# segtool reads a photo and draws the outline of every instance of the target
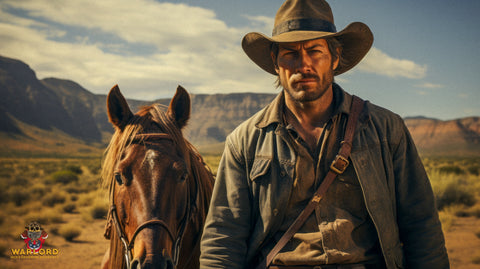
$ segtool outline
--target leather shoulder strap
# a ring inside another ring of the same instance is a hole
[[[323,181],[308,204],[273,248],[268,254],[266,258],[255,268],[258,269],[263,269],[268,267],[278,253],[301,227],[314,210],[321,200],[331,184],[338,174],[343,173],[349,164],[348,158],[349,158],[352,147],[353,138],[359,116],[364,106],[364,101],[360,98],[356,96],[353,96],[350,113],[347,122],[344,139],[341,143],[341,146],[339,151],[332,163],[328,172]]]

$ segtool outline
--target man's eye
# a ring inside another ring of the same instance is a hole
[[[296,52],[292,51],[287,51],[283,53],[283,56],[286,57],[294,57],[296,54]]]

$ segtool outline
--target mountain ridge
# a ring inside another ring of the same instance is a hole
[[[35,151],[64,151],[68,153],[68,146],[63,146],[64,143],[49,139],[54,136],[58,140],[68,141],[78,146],[70,148],[71,154],[94,152],[105,148],[113,130],[106,113],[106,95],[92,93],[72,80],[53,78],[38,79],[34,70],[21,61],[0,56],[0,93],[3,97],[0,101],[0,136],[2,140],[0,147],[4,152],[28,151],[28,147]],[[196,146],[218,145],[224,142],[225,138],[235,127],[271,102],[277,94],[257,93],[234,93],[230,94],[191,94],[192,113],[187,127],[184,131],[186,137]],[[421,154],[428,155],[441,155],[480,156],[480,117],[469,117],[445,121],[421,116],[404,118],[404,120]],[[168,105],[170,98],[149,101],[127,100],[134,112],[140,106],[154,103]],[[35,143],[45,144],[39,148]]]

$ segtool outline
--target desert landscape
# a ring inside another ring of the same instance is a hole
[[[107,191],[100,186],[99,175],[101,159],[97,158],[74,158],[70,159],[60,158],[4,158],[0,159],[1,193],[0,231],[1,235],[0,247],[1,255],[0,260],[1,268],[99,268],[105,251],[109,243],[103,236],[107,206]],[[478,158],[455,159],[440,159],[425,158],[424,163],[428,172],[436,195],[452,268],[480,268],[480,170]],[[59,250],[57,255],[43,255],[18,257],[12,252],[16,249],[26,249],[25,244],[20,235],[28,224],[34,220],[39,222],[48,235],[43,248]],[[208,164],[215,171],[220,155],[204,155]]]
[[[108,243],[103,235],[108,205],[107,191],[100,185],[100,175],[102,155],[114,130],[107,119],[105,105],[106,96],[94,94],[72,81],[53,78],[38,80],[34,71],[26,64],[20,61],[0,56],[0,164],[0,268],[99,268]],[[431,118],[415,117],[404,119],[418,148],[435,193],[452,268],[480,268],[480,117],[470,117],[445,121]],[[238,93],[234,94],[192,95],[192,115],[184,134],[198,149],[212,171],[216,172],[226,135],[241,122],[264,106],[274,98],[275,94]],[[26,255],[26,245],[21,236],[26,226],[36,220],[48,235],[43,245],[44,255]],[[149,101],[127,100],[134,111],[140,105],[153,103],[168,104],[170,99]]]

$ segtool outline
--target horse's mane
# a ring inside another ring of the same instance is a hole
[[[183,137],[181,129],[177,125],[172,117],[165,112],[165,106],[158,104],[154,104],[142,107],[132,118],[122,131],[117,128],[104,154],[102,165],[102,185],[111,191],[114,183],[114,166],[120,159],[124,150],[131,144],[135,135],[154,131],[158,133],[158,130],[145,130],[148,122],[153,121],[157,124],[161,131],[169,135],[172,139],[174,144],[178,147],[179,151],[186,163],[187,167],[191,167],[192,175],[195,180],[194,184],[198,184],[197,188],[198,192],[196,204],[196,210],[201,220],[201,227],[208,211],[208,206],[213,186],[214,179],[210,170],[199,153],[192,144]],[[120,241],[115,228],[111,228],[110,235],[111,239],[110,254],[114,254],[116,261],[110,261],[110,266],[115,265],[120,265],[124,263],[123,247]]]

